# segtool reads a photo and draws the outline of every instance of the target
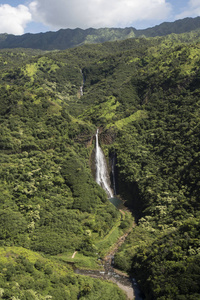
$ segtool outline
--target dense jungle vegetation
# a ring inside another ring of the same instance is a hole
[[[133,229],[115,257],[115,266],[132,274],[137,280],[147,300],[159,299],[164,300],[194,300],[200,298],[200,223],[199,204],[200,138],[200,30],[188,33],[163,37],[131,39],[94,45],[88,45],[63,51],[44,52],[30,49],[6,49],[0,51],[1,72],[0,77],[0,117],[1,121],[0,134],[1,167],[0,236],[1,255],[0,298],[8,299],[102,299],[101,290],[105,291],[105,299],[125,299],[123,293],[112,284],[74,275],[72,269],[60,259],[65,253],[77,251],[85,256],[96,258],[102,255],[99,244],[120,221],[120,213],[107,199],[105,192],[96,184],[91,172],[92,158],[95,145],[93,139],[97,126],[101,129],[100,139],[101,145],[108,159],[115,154],[117,158],[117,192],[133,212],[137,221],[137,226]],[[125,219],[121,221],[120,230],[125,229],[130,223]],[[79,91],[84,82],[83,97]]]

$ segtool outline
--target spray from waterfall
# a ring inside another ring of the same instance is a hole
[[[97,128],[96,137],[96,181],[106,192],[108,196],[108,198],[113,198],[113,193],[110,187],[110,182],[109,175],[108,173],[106,160],[103,152],[99,145],[98,138],[98,134],[99,130]]]

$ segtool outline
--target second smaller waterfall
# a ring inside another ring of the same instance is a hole
[[[80,70],[82,75],[83,81],[82,82],[82,86],[80,86],[80,96],[82,97],[84,93],[83,92],[85,82],[85,78],[82,70]]]
[[[110,187],[110,182],[109,175],[108,173],[106,160],[103,152],[99,145],[98,138],[98,131],[97,129],[96,136],[96,181],[106,192],[108,196],[108,198],[112,198],[113,197],[113,193]]]

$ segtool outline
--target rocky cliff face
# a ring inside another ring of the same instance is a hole
[[[116,134],[112,128],[108,128],[110,129],[101,132],[100,139],[101,143],[103,143],[105,145],[110,145],[114,143],[116,136]]]

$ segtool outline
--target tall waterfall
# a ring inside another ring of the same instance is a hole
[[[116,156],[115,152],[112,156],[112,173],[113,187],[114,195],[118,194],[117,193],[116,186],[116,176],[115,172],[116,160]]]
[[[82,70],[80,70],[80,71],[82,75],[83,81],[82,82],[82,86],[80,86],[80,96],[82,97],[84,93],[83,92],[85,82],[85,78]]]
[[[110,187],[110,182],[109,175],[108,173],[106,160],[103,152],[99,145],[98,138],[98,134],[99,130],[97,128],[96,137],[96,181],[106,192],[108,196],[108,198],[112,198],[113,197],[113,193]]]

